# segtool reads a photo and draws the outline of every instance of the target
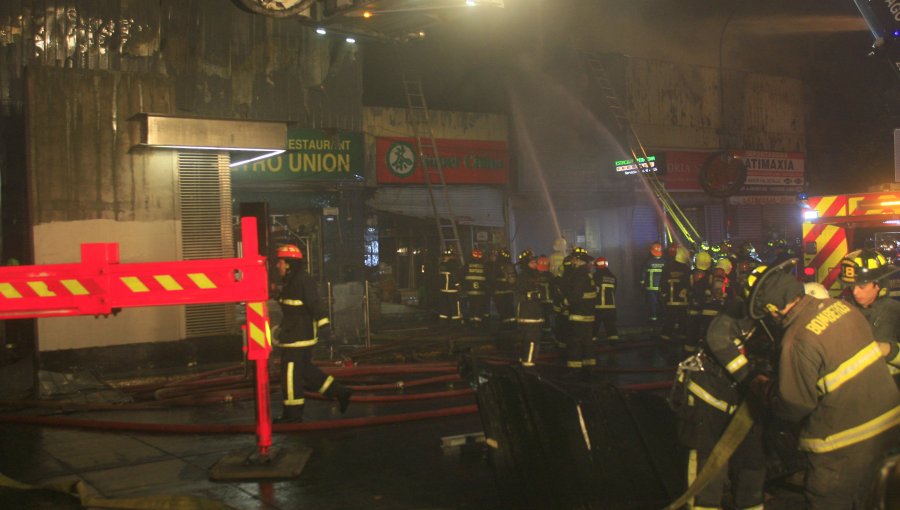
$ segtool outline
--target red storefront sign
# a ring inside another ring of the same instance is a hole
[[[701,169],[712,153],[706,152],[668,151],[665,154],[665,173],[658,178],[665,183],[667,191],[703,192],[699,181],[699,177]]]
[[[439,139],[435,141],[445,182],[449,184],[504,184],[508,182],[509,170],[509,155],[507,143],[502,141]],[[425,167],[432,171],[437,168],[437,163],[433,157],[427,156],[420,162],[414,138],[378,137],[376,141],[376,172],[378,184],[425,184]]]

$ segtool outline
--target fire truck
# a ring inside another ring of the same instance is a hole
[[[803,202],[803,277],[806,281],[822,283],[834,296],[840,294],[842,287],[840,276],[840,260],[851,251],[863,248],[872,248],[883,252],[892,262],[896,263],[900,244],[900,184],[886,185],[887,191],[874,191],[866,193],[810,197]],[[900,296],[900,276],[896,276],[887,286],[892,296]]]

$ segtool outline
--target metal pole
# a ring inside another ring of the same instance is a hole
[[[334,337],[335,325],[333,321],[333,294],[332,283],[329,280],[326,285],[327,285],[328,316],[331,329],[331,341],[329,347],[329,354],[330,360],[334,360]]]
[[[367,348],[371,347],[370,315],[370,311],[369,308],[370,304],[369,293],[369,281],[365,279],[364,288],[364,294],[363,298],[364,314],[365,342],[365,347]]]

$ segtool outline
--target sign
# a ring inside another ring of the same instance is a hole
[[[658,172],[657,161],[657,157],[653,155],[648,155],[646,159],[642,157],[638,158],[636,164],[634,159],[617,160],[615,163],[615,170],[617,174],[626,175],[637,175],[639,166],[643,168],[642,172],[647,173],[654,172]]]
[[[766,205],[781,204],[794,205],[798,204],[797,198],[793,195],[743,195],[739,196],[730,196],[727,200],[729,205]]]
[[[712,152],[665,151],[666,167],[666,171],[664,176],[660,176],[660,180],[664,181],[667,191],[692,192],[702,192],[703,190],[699,181],[700,170],[709,158]]]
[[[362,181],[364,168],[364,146],[362,133],[342,132],[328,133],[322,130],[306,129],[288,129],[287,150],[282,154],[232,167],[232,179],[237,182],[333,181]]]
[[[747,179],[740,192],[743,195],[793,194],[803,191],[805,179],[805,155],[801,153],[769,152],[755,151],[732,151],[733,155],[741,159],[747,169]]]
[[[508,182],[509,170],[509,155],[507,143],[503,141],[437,139],[435,143],[445,182],[449,184],[504,184]],[[425,175],[423,165],[419,161],[415,140],[410,138],[378,137],[376,141],[376,172],[378,184],[425,184]],[[434,157],[425,157],[424,165],[430,172],[437,170],[438,164]],[[437,183],[436,175],[432,175],[433,183]]]

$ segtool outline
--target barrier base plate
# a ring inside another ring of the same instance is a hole
[[[283,479],[296,478],[301,474],[313,451],[311,448],[300,446],[294,446],[290,448],[272,447],[267,455],[260,455],[258,449],[247,449],[229,453],[210,468],[209,474],[210,480],[247,480],[270,479]]]

